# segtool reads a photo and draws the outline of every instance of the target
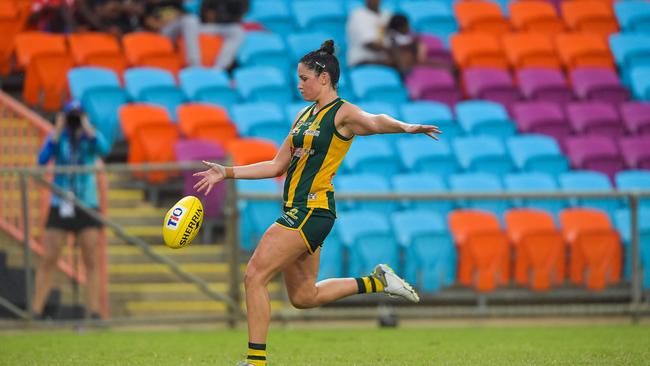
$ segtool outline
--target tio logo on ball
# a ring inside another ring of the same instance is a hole
[[[178,227],[178,223],[180,222],[183,215],[185,211],[180,207],[175,207],[166,225],[166,227],[172,230],[176,230]]]

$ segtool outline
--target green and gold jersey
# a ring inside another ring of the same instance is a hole
[[[335,213],[334,190],[332,180],[351,144],[353,138],[347,138],[338,133],[335,126],[335,115],[345,101],[337,98],[314,114],[315,104],[307,108],[298,119],[290,134],[291,160],[287,173],[284,189],[283,199],[285,207],[302,207],[327,209]]]

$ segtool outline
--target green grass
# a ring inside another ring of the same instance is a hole
[[[396,329],[328,329],[272,330],[269,341],[269,355],[270,365],[308,366],[413,365],[646,365],[650,362],[650,326],[621,326],[463,327]],[[111,331],[79,333],[78,332],[24,332],[0,333],[0,365],[202,365],[232,366],[243,357],[246,345],[246,334],[242,331],[167,331],[155,332]]]

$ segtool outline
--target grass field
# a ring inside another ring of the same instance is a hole
[[[592,326],[482,327],[461,327],[398,329],[328,329],[272,330],[269,342],[269,365],[313,366],[412,365],[650,365],[650,326]],[[36,331],[0,333],[0,365],[182,365],[202,365],[233,366],[245,353],[246,335],[244,331],[162,331],[158,332],[106,331],[81,333]]]

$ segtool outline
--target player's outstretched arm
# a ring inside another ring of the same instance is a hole
[[[347,104],[341,108],[341,116],[340,125],[344,131],[349,131],[351,134],[364,136],[376,134],[403,133],[410,133],[412,134],[423,133],[437,140],[437,135],[442,133],[437,126],[429,125],[410,124],[397,120],[389,115],[383,114],[376,115],[364,111],[355,105]]]

